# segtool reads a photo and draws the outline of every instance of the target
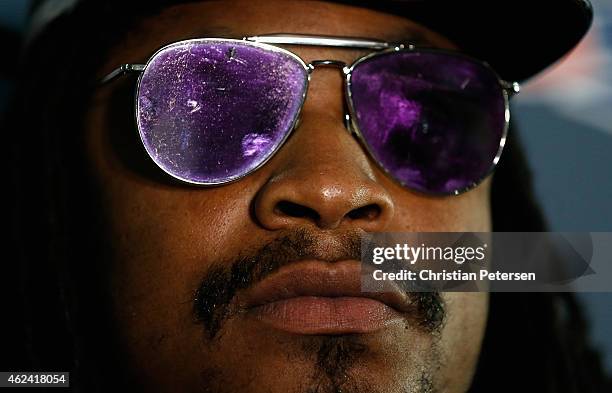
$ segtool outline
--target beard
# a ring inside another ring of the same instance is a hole
[[[416,345],[413,351],[407,350],[403,342],[398,342],[392,352],[371,338],[354,335],[340,335],[336,336],[314,336],[296,339],[300,344],[285,351],[276,353],[278,367],[268,369],[262,373],[252,368],[250,360],[260,354],[245,353],[241,365],[230,360],[221,365],[208,367],[203,371],[204,381],[202,391],[208,393],[260,392],[324,393],[438,393],[436,377],[441,366],[441,356],[435,341],[426,346]],[[245,380],[238,376],[246,371],[249,376]],[[259,365],[267,363],[268,355]]]
[[[288,233],[254,250],[249,251],[232,260],[218,262],[208,269],[195,292],[193,308],[195,320],[202,325],[204,333],[204,345],[212,358],[218,359],[215,365],[209,365],[202,373],[203,391],[213,393],[247,392],[344,393],[370,393],[397,392],[432,393],[436,391],[436,375],[441,365],[441,357],[438,349],[439,333],[445,317],[443,302],[439,293],[408,293],[416,307],[416,312],[403,327],[377,334],[301,335],[270,332],[247,327],[239,323],[242,311],[231,303],[237,293],[256,284],[286,265],[305,259],[323,259],[330,262],[351,259],[359,260],[361,240],[357,233],[348,233],[341,237],[332,251],[318,249],[315,236],[305,230]],[[239,331],[248,332],[243,335],[251,339],[236,338]]]

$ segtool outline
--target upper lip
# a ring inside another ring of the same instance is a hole
[[[400,312],[408,312],[412,304],[407,294],[394,285],[389,285],[385,292],[361,292],[361,265],[359,261],[353,260],[334,262],[328,262],[320,260],[307,260],[288,264],[241,294],[237,299],[240,306],[247,309],[282,300],[303,296],[326,297],[362,297],[376,300]]]

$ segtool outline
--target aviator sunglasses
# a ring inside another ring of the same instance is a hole
[[[139,73],[135,98],[135,115],[138,132],[148,156],[167,174],[186,183],[204,186],[222,185],[244,177],[261,167],[279,150],[299,123],[300,112],[306,98],[311,73],[318,67],[336,67],[344,74],[345,106],[344,122],[347,129],[387,174],[408,189],[434,195],[457,195],[476,186],[493,171],[501,156],[509,124],[509,97],[519,92],[519,84],[502,80],[486,63],[457,52],[367,39],[308,35],[271,34],[236,39],[214,38],[189,39],[164,46],[151,56],[145,64],[124,64],[102,79],[102,84],[128,73]],[[283,44],[368,49],[373,51],[350,64],[335,60],[318,60],[306,63],[294,53],[276,45]]]

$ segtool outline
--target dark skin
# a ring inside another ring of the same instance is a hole
[[[146,391],[279,392],[422,392],[426,391],[463,392],[469,388],[478,357],[487,314],[488,296],[482,293],[443,293],[447,318],[436,333],[418,327],[411,315],[374,333],[343,335],[298,335],[280,331],[238,312],[222,321],[214,338],[200,324],[194,323],[193,294],[212,267],[232,261],[249,250],[258,249],[280,237],[300,232],[309,234],[314,252],[326,255],[343,246],[347,237],[370,231],[490,231],[490,178],[460,196],[432,197],[407,190],[385,175],[343,125],[343,78],[339,70],[321,68],[314,71],[299,127],[279,152],[261,169],[234,183],[214,188],[198,188],[170,182],[144,155],[135,136],[131,100],[117,98],[135,82],[124,80],[96,90],[86,120],[88,154],[108,213],[112,255],[109,262],[109,283],[120,348],[131,378]],[[113,51],[99,74],[103,75],[122,63],[143,63],[158,47],[173,41],[212,34],[219,36],[281,32],[366,37],[396,41],[398,32],[440,48],[454,48],[450,40],[402,17],[332,3],[303,1],[209,1],[173,7],[140,23]],[[349,63],[365,53],[341,49],[291,47],[306,63],[315,59],[338,59]],[[317,214],[298,214],[283,207],[283,201],[304,207]]]

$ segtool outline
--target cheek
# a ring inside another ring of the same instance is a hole
[[[467,390],[471,383],[477,364],[486,325],[489,297],[488,293],[444,293],[447,311],[447,318],[441,335],[440,348],[442,354],[441,391],[448,392],[463,392]]]
[[[164,304],[173,307],[178,303],[189,303],[202,275],[212,261],[223,260],[240,249],[240,244],[249,239],[249,226],[244,218],[248,216],[249,205],[248,198],[242,198],[239,190],[227,189],[211,191],[197,191],[181,189],[165,190],[144,188],[118,180],[113,184],[107,184],[106,195],[110,241],[113,249],[111,278],[116,294],[123,306],[128,304],[143,305],[153,305],[158,311]]]
[[[388,231],[423,232],[488,232],[492,230],[490,204],[491,176],[475,188],[457,196],[437,197],[427,196],[409,191],[394,183],[385,185],[394,194],[396,213],[392,226]]]
[[[213,261],[223,260],[237,253],[241,244],[248,243],[250,231],[245,219],[248,215],[248,205],[240,195],[240,190],[231,188],[218,192],[174,190],[168,191],[141,189],[133,185],[121,184],[120,180],[108,189],[108,206],[111,211],[110,220],[111,243],[115,249],[110,262],[112,267],[109,273],[113,317],[117,325],[118,344],[128,364],[125,369],[137,372],[136,379],[144,381],[155,380],[159,382],[160,375],[165,375],[169,386],[191,386],[198,382],[193,379],[207,365],[202,361],[207,350],[201,325],[194,322],[193,297],[203,275]],[[120,192],[116,187],[130,189],[130,193]]]

